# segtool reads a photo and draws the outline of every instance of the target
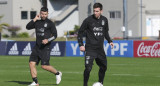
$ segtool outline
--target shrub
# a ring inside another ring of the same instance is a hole
[[[26,32],[21,32],[23,33],[19,33],[17,36],[17,37],[24,38],[29,38],[29,34]]]
[[[5,34],[1,36],[4,38],[8,38],[10,36],[6,34]]]

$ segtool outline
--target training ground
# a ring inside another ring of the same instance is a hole
[[[108,57],[108,68],[104,82],[104,86],[160,86],[160,58],[134,58],[112,57]],[[32,82],[31,76],[30,75],[29,68],[28,64],[29,56],[0,56],[0,86],[26,86]],[[63,73],[62,81],[58,86],[83,86],[83,78],[84,62],[84,58],[82,57],[51,57],[50,64]],[[42,69],[41,70],[40,64],[38,67],[37,65],[38,74],[38,78],[40,86],[56,86],[55,83],[55,75],[52,74]],[[92,84],[98,80],[98,66],[94,63],[92,71],[90,75],[89,84],[88,86],[92,86]]]

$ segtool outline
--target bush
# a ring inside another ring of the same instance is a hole
[[[24,38],[29,38],[29,34],[26,32],[21,32],[23,33],[19,33],[17,36],[17,37]]]
[[[75,24],[74,31],[76,33],[78,33],[78,31],[80,28],[80,26],[76,25]]]
[[[1,36],[4,38],[8,38],[10,36],[6,34],[5,34]]]
[[[69,31],[69,35],[74,35],[74,31]]]

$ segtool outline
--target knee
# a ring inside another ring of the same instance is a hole
[[[89,72],[92,70],[92,67],[88,66],[86,66],[85,69],[88,73]]]
[[[33,62],[29,62],[29,66],[35,66],[35,63]]]
[[[102,70],[105,71],[107,70],[107,66],[104,66],[99,68]]]
[[[47,66],[45,65],[41,65],[42,70],[43,69],[47,69]]]

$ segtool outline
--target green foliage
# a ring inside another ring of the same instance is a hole
[[[29,38],[29,34],[26,32],[21,32],[23,33],[19,33],[17,36],[17,37],[24,38]]]
[[[74,31],[76,33],[78,33],[78,31],[80,28],[80,26],[76,25],[75,24]]]
[[[5,29],[9,27],[9,24],[5,23],[1,23],[0,26],[0,32],[2,32],[2,29]],[[3,17],[4,16],[0,16],[0,21]]]
[[[69,35],[74,35],[74,31],[69,31]]]
[[[6,34],[5,34],[1,36],[4,38],[8,38],[10,36]]]
[[[77,35],[78,33],[78,31],[80,27],[81,26],[75,25],[74,28],[75,29],[64,33],[64,35]]]

